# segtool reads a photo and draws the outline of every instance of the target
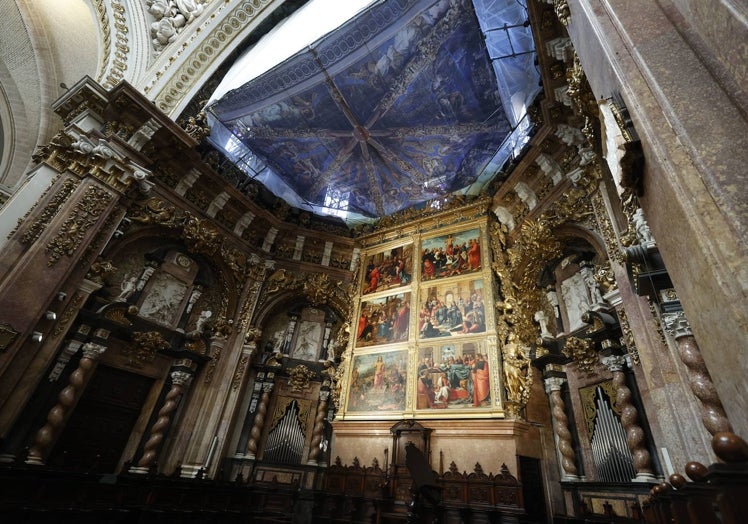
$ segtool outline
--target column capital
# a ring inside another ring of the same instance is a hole
[[[321,390],[319,393],[319,397],[320,401],[325,402],[329,399],[330,395],[330,391],[326,390]]]
[[[266,382],[262,384],[262,388],[263,392],[268,393],[272,392],[272,391],[274,384],[271,382]]]
[[[690,324],[683,311],[679,311],[671,313],[666,313],[662,315],[662,321],[666,331],[677,340],[677,339],[688,336],[693,336],[691,329]]]
[[[544,379],[545,387],[546,392],[549,393],[553,391],[560,391],[563,385],[567,379],[564,377],[548,377]]]
[[[185,371],[171,371],[170,375],[173,385],[188,387],[190,386],[193,379],[193,375]]]
[[[90,342],[83,345],[81,349],[82,353],[82,357],[91,360],[98,360],[101,355],[107,350],[106,346],[101,345]]]

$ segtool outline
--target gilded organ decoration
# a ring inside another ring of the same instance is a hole
[[[597,364],[599,360],[598,355],[595,350],[595,346],[593,341],[589,339],[582,339],[575,337],[570,337],[566,339],[563,354],[572,359],[577,365],[580,371],[589,375],[594,373]]]
[[[290,391],[301,391],[305,390],[309,387],[310,381],[316,375],[304,365],[299,365],[289,370],[289,381]]]

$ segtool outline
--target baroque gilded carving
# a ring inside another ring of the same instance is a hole
[[[395,228],[400,234],[404,233],[403,226],[416,223],[416,230],[420,231],[418,224],[428,219],[435,227],[439,227],[483,216],[490,202],[490,198],[485,196],[474,197],[454,194],[438,198],[430,201],[421,209],[408,208],[381,218],[374,224],[359,225],[354,228],[354,235],[359,236],[367,236],[373,233],[386,232]],[[370,237],[376,242],[382,241],[385,237]]]
[[[552,1],[556,15],[561,23],[565,26],[568,26],[570,19],[570,10],[568,5],[567,0],[552,0]]]
[[[332,283],[328,275],[324,273],[319,273],[308,276],[303,285],[303,292],[312,305],[319,305],[327,303],[333,294],[334,290]]]
[[[123,353],[130,358],[130,363],[136,365],[142,365],[143,363],[152,362],[155,358],[158,352],[166,350],[170,348],[169,342],[165,340],[159,332],[154,331],[148,332],[134,332],[131,337],[135,343],[134,347],[124,349]]]
[[[288,381],[291,391],[301,391],[308,388],[311,380],[315,375],[315,374],[303,364],[290,369],[289,372],[289,381]]]
[[[55,193],[49,202],[45,206],[38,218],[26,229],[19,239],[22,244],[31,244],[38,238],[50,222],[56,215],[60,208],[75,190],[80,181],[73,179],[66,179]]]
[[[97,221],[114,196],[98,186],[91,185],[87,187],[84,196],[75,206],[72,212],[61,226],[55,237],[47,244],[46,248],[49,253],[48,266],[53,266],[64,256],[71,256],[81,246],[88,231]]]
[[[236,248],[228,244],[226,237],[210,224],[209,220],[203,220],[160,199],[154,197],[149,199],[139,207],[132,208],[128,214],[128,218],[134,222],[147,225],[158,225],[171,229],[181,229],[181,236],[190,252],[212,257],[219,254],[234,276],[237,281],[241,281],[253,271],[260,261],[258,257],[248,256]]]
[[[597,364],[599,360],[594,343],[591,339],[582,339],[575,337],[568,337],[565,342],[563,353],[574,361],[580,371],[589,375],[594,373]]]
[[[199,219],[193,216],[186,216],[182,231],[182,236],[189,250],[194,253],[212,256],[217,252],[223,240],[219,232],[210,226],[207,221]]]
[[[195,141],[199,143],[206,137],[210,135],[211,129],[208,124],[207,117],[204,111],[199,111],[196,116],[189,116],[186,121],[181,124],[183,128]]]
[[[532,378],[532,369],[530,365],[530,361],[527,357],[527,348],[522,347],[514,333],[510,333],[507,341],[502,348],[502,353],[504,377],[504,384],[507,396],[507,400],[520,406],[526,405],[530,395],[530,389]]]
[[[103,285],[105,277],[110,274],[117,271],[117,268],[113,265],[111,261],[105,260],[100,258],[93,263],[86,275],[86,279]]]
[[[624,253],[617,239],[614,227],[608,214],[601,193],[598,191],[591,195],[590,200],[595,216],[597,226],[597,230],[601,235],[605,243],[606,251],[610,260],[612,260],[620,264],[624,264]],[[603,286],[602,282],[599,283]]]

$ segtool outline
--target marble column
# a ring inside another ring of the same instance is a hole
[[[257,412],[255,416],[252,428],[250,432],[250,436],[247,448],[246,458],[251,459],[256,459],[257,451],[262,432],[264,425],[271,393],[273,388],[273,382],[265,382],[262,386],[262,390],[263,392],[257,407]]]
[[[557,447],[561,455],[560,459],[562,470],[562,481],[573,481],[579,479],[575,454],[572,441],[572,435],[570,430],[568,417],[566,414],[565,405],[561,393],[561,389],[566,379],[562,377],[549,377],[545,379],[545,387],[550,399],[554,430],[557,437]]]
[[[144,444],[143,453],[135,468],[130,469],[131,472],[140,473],[147,473],[149,468],[154,462],[156,458],[167,429],[171,423],[173,414],[174,414],[185,391],[190,385],[193,378],[192,374],[185,371],[176,370],[171,372],[171,387],[164,400],[164,402],[158,413],[157,419],[151,428],[149,438]]]
[[[707,430],[712,436],[720,432],[733,432],[733,428],[728,419],[720,399],[702,356],[698,345],[694,337],[687,319],[682,311],[663,314],[663,322],[667,331],[675,340],[681,361],[685,364],[690,388],[702,405],[701,413],[702,421]]]
[[[88,342],[81,347],[82,355],[77,367],[69,377],[68,384],[59,394],[57,404],[49,411],[45,425],[37,432],[26,462],[30,464],[42,465],[52,446],[59,436],[67,419],[82,393],[88,380],[91,376],[101,354],[106,350],[105,346]]]
[[[625,431],[627,445],[632,454],[636,476],[632,481],[639,482],[656,482],[650,454],[648,450],[644,431],[639,425],[638,412],[632,401],[632,395],[630,390],[626,385],[625,374],[623,369],[627,364],[627,358],[623,356],[611,356],[602,358],[602,362],[612,374],[612,380],[616,393],[615,403],[621,410],[621,423]]]
[[[325,421],[330,391],[323,390],[319,392],[319,400],[314,425],[312,432],[312,438],[309,451],[307,464],[312,465],[316,465],[319,459],[321,450],[320,445],[322,442],[324,431],[324,421]]]

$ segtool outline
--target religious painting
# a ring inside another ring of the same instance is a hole
[[[348,411],[404,411],[406,391],[408,354],[406,350],[396,351],[355,356],[352,363],[347,406]]]
[[[425,339],[482,333],[486,331],[484,292],[482,279],[472,279],[433,285],[422,287],[418,315],[418,338]]]
[[[357,328],[356,341],[356,347],[362,347],[407,341],[409,334],[410,304],[410,293],[401,293],[394,295],[362,301]]]
[[[410,284],[412,276],[413,245],[407,245],[366,256],[364,278],[362,285],[362,294],[367,294],[403,286]]]
[[[417,369],[417,386],[416,409],[457,409],[487,407],[491,405],[489,371],[488,360],[484,350],[482,341],[464,341],[455,343],[448,342],[422,346],[419,349],[419,359]]]
[[[421,280],[424,281],[460,275],[480,270],[482,262],[480,241],[481,233],[479,228],[468,230],[423,240],[421,246]]]

